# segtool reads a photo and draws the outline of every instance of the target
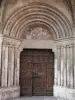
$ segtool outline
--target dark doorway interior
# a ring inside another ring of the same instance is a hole
[[[50,50],[42,49],[25,49],[21,52],[20,59],[20,81],[21,93],[20,91],[21,96],[47,96],[47,95],[51,96],[53,95],[53,91],[54,77],[54,52],[53,54],[52,50],[48,49]]]

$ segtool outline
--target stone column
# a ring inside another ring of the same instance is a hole
[[[20,74],[20,55],[18,50],[18,56],[17,56],[17,80],[16,80],[17,82],[16,82],[18,87],[19,86],[19,74]],[[19,49],[18,49],[19,50]]]
[[[57,63],[58,67],[58,85],[61,85],[61,46],[58,46],[58,59]]]
[[[14,47],[12,47],[11,50],[11,79],[10,77],[11,81],[10,83],[12,87],[14,84],[12,83],[14,83],[13,79],[14,81]]]
[[[15,46],[14,51],[14,86],[18,85],[17,84],[16,81],[17,79],[17,75],[16,77],[17,73],[16,74],[17,70],[17,50]]]
[[[0,44],[0,87],[1,85],[1,78],[2,70],[1,72],[2,68],[2,44]]]
[[[70,76],[70,80],[71,88],[75,87],[74,86],[74,46],[75,45],[71,44],[70,49],[70,72],[71,70]]]
[[[74,89],[75,87],[75,44],[74,47],[74,54],[73,52],[74,56]]]
[[[55,78],[54,79],[55,85],[58,85],[58,72],[57,65],[58,67],[57,62],[58,49],[56,45],[55,56],[55,61],[54,70]]]
[[[71,64],[70,59],[71,55],[70,51],[70,47],[71,46],[67,45],[67,87],[70,87],[71,83],[70,85],[70,76],[71,72],[70,74],[70,68]]]
[[[8,87],[12,86],[11,85],[11,47],[9,47],[8,50]]]
[[[64,84],[64,46],[61,46],[61,86],[65,85]]]
[[[16,46],[15,49],[15,60],[14,73],[14,85],[17,86],[19,85],[19,62],[20,64],[19,60],[20,56],[19,58],[19,50]]]
[[[66,88],[67,84],[67,46],[64,46],[64,85]]]
[[[8,58],[9,59],[8,62],[8,85],[9,87],[15,85],[13,84],[14,82],[14,47],[10,47],[9,45],[9,49],[8,52],[9,50],[8,55],[9,55]]]
[[[3,36],[4,35],[0,34],[0,86],[2,86],[2,46],[3,40]]]
[[[15,46],[14,51],[14,86],[19,86],[19,80],[20,68],[20,64],[19,66],[20,62],[20,55],[19,48],[20,42]]]
[[[4,71],[4,75],[5,87],[7,87],[7,76],[8,64],[8,46],[5,46],[5,64]]]
[[[1,83],[1,87],[4,87],[5,85],[5,80],[4,82],[5,78],[4,75],[5,71],[4,73],[5,69],[4,71],[5,63],[5,46],[2,46],[2,70]]]
[[[8,46],[3,45],[2,48],[2,81],[1,86],[3,87],[7,87],[7,75],[8,63]]]

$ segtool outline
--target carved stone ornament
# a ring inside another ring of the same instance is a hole
[[[14,47],[19,47],[21,43],[21,41],[9,38],[3,38],[3,45]]]
[[[3,35],[1,33],[0,35],[0,47],[2,45],[3,39]]]

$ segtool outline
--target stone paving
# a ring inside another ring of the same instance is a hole
[[[34,96],[32,97],[23,97],[15,99],[13,100],[58,100],[56,98],[48,96]]]

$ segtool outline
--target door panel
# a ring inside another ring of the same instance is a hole
[[[20,77],[21,83],[20,81],[21,91],[21,96],[26,96],[24,95],[28,96],[32,95],[32,64],[30,63],[24,63],[24,65],[21,65],[23,66],[23,70],[21,66],[21,72],[20,75],[21,73]]]
[[[34,63],[33,66],[33,74],[32,81],[33,89],[32,87],[33,93],[33,95],[38,95],[38,96],[42,95],[46,95],[46,83],[47,85],[46,80],[46,64],[44,63]]]
[[[53,69],[54,63],[54,55],[51,50],[47,50],[31,49],[26,49],[21,53],[20,62],[20,82],[21,92],[21,96],[30,96],[32,95],[37,96],[35,95],[40,96],[53,95],[53,91],[54,77],[54,67]]]

